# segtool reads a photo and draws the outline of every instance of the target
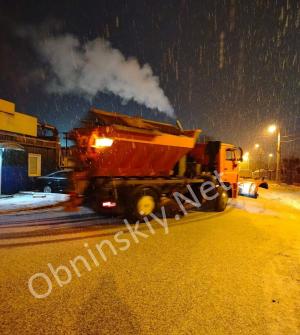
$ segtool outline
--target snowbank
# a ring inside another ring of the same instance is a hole
[[[281,185],[271,184],[270,186],[270,190],[260,189],[259,192],[261,198],[263,199],[270,200],[274,200],[279,202],[285,205],[293,207],[296,209],[300,210],[300,187],[287,185]]]
[[[47,207],[56,206],[68,200],[69,196],[65,194],[48,193],[30,192],[21,193],[11,196],[13,197],[6,197],[0,198],[0,213],[12,212],[42,208]]]
[[[252,199],[245,197],[240,196],[236,199],[231,200],[229,206],[247,211],[247,212],[260,214],[275,215],[279,212],[284,210],[282,204],[286,208],[290,207],[291,210],[300,210],[300,187],[294,186],[284,185],[270,184],[269,189],[265,189],[259,188],[258,192],[259,194],[258,199]]]

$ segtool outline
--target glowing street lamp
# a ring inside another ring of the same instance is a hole
[[[249,160],[249,152],[245,152],[243,156],[243,161],[248,162]]]
[[[254,147],[256,148],[254,149],[258,149],[260,146],[260,144],[256,143]]]
[[[281,137],[280,128],[274,124],[273,124],[268,127],[268,132],[271,134],[273,134],[277,132],[277,140],[276,159],[276,181],[279,182],[280,182],[280,165],[281,147]]]
[[[268,132],[271,134],[275,133],[276,129],[277,131],[277,126],[273,124],[274,125],[270,125],[268,128]]]
[[[249,152],[244,152],[243,157],[243,163],[245,163],[244,168],[245,169],[250,170],[250,161]]]

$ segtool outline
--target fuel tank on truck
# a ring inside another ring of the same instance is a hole
[[[69,138],[75,141],[77,150],[75,154],[83,169],[88,170],[90,176],[109,177],[150,177],[169,176],[171,171],[179,160],[191,150],[194,146],[201,130],[183,130],[174,125],[147,120],[137,117],[132,117],[111,112],[107,112],[96,109],[91,109],[83,127],[74,129],[70,134]]]

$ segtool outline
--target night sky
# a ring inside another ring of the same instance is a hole
[[[299,141],[294,141],[300,134],[300,1],[293,0],[240,0],[169,0],[159,1],[155,0],[61,1],[7,1],[1,0],[0,17],[0,97],[16,103],[18,111],[36,115],[43,121],[56,125],[61,132],[72,128],[91,106],[111,111],[116,111],[134,115],[140,115],[157,120],[174,121],[156,109],[151,109],[132,101],[126,102],[115,94],[98,93],[93,97],[73,92],[53,93],[46,89],[54,74],[51,67],[37,51],[34,39],[21,32],[30,31],[44,39],[70,34],[75,36],[83,45],[99,36],[110,42],[112,47],[119,50],[126,58],[135,57],[141,65],[148,63],[159,80],[160,86],[173,107],[176,115],[186,128],[201,128],[206,135],[242,146],[247,150],[251,150],[256,142],[261,143],[266,152],[274,151],[275,136],[265,136],[264,129],[271,123],[280,123],[284,137],[283,155],[287,156],[299,152]]]

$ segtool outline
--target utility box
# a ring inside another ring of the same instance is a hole
[[[19,134],[35,137],[37,136],[37,126],[38,122],[37,118],[32,116],[20,113],[15,111],[15,104],[2,99],[0,99],[0,131],[4,131]]]

